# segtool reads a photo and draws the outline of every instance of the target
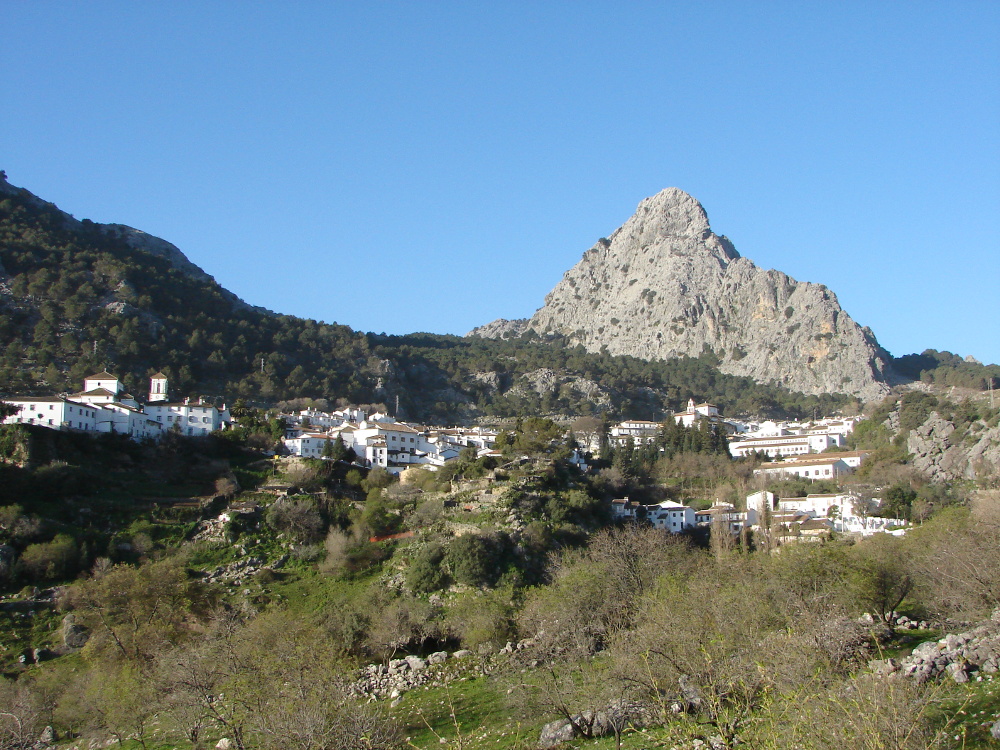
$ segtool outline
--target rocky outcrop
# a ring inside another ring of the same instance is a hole
[[[692,196],[672,187],[641,202],[635,214],[608,238],[599,240],[559,282],[530,321],[497,321],[472,331],[470,335],[497,337],[513,335],[522,328],[542,335],[557,334],[592,351],[602,350],[649,359],[666,359],[684,355],[696,357],[707,351],[714,353],[723,372],[779,384],[804,393],[843,392],[871,400],[887,394],[891,375],[888,354],[880,347],[871,331],[856,324],[840,307],[835,295],[823,285],[797,281],[778,271],[761,269],[748,259],[741,257],[729,240],[712,232],[704,209]]]
[[[626,727],[641,728],[655,723],[654,711],[650,706],[634,701],[618,700],[599,710],[589,709],[565,718],[546,723],[541,730],[537,747],[541,750],[549,750],[577,738],[595,738],[607,736]]]
[[[467,335],[477,335],[483,338],[499,339],[514,338],[521,336],[527,330],[529,321],[527,318],[513,320],[509,320],[501,318],[477,328]]]
[[[912,465],[935,481],[973,480],[996,473],[1000,465],[1000,426],[990,428],[984,422],[976,422],[962,430],[936,412],[932,412],[922,425],[912,430],[907,438],[907,449],[913,456]]]
[[[188,259],[179,248],[167,241],[149,234],[141,230],[120,224],[108,224],[102,225],[107,232],[117,234],[132,248],[165,259],[176,269],[200,281],[207,282],[215,282],[214,278]]]
[[[542,395],[567,391],[575,398],[585,398],[596,405],[609,405],[611,400],[609,393],[596,382],[580,376],[570,375],[547,368],[540,368],[522,376],[508,392],[512,395],[522,395],[532,392]]]
[[[966,632],[949,634],[937,641],[927,641],[916,647],[910,655],[900,660],[893,659],[875,660],[869,663],[869,668],[878,675],[900,675],[913,678],[921,682],[936,678],[947,677],[957,683],[964,683],[983,675],[994,675],[1000,672],[1000,610],[996,610],[990,620]]]
[[[83,647],[89,639],[89,632],[83,625],[76,623],[74,614],[68,614],[62,619],[61,632],[64,648],[68,650],[77,650]]]

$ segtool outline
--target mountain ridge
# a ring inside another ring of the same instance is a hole
[[[192,261],[173,243],[139,229],[120,223],[102,223],[76,219],[73,215],[61,209],[55,204],[36,195],[28,189],[12,185],[8,180],[5,172],[0,169],[0,200],[4,196],[18,196],[38,208],[56,212],[62,219],[67,229],[76,230],[89,226],[114,237],[120,238],[131,248],[166,260],[172,267],[197,281],[217,285],[223,295],[237,306],[267,314],[275,314],[261,307],[250,305],[232,292],[218,284],[217,280]]]
[[[348,326],[274,313],[244,303],[193,264],[172,244],[123,225],[79,221],[25,189],[0,183],[0,384],[0,393],[47,395],[77,390],[81,379],[104,368],[117,373],[130,391],[142,394],[150,374],[163,370],[177,393],[267,404],[287,399],[342,399],[357,403],[398,403],[404,418],[467,424],[479,419],[539,415],[598,415],[659,420],[690,398],[717,403],[726,413],[791,418],[855,407],[853,398],[837,394],[807,395],[719,371],[710,352],[659,361],[591,352],[559,335],[518,335],[527,321],[504,323],[497,340],[429,334],[393,336],[356,332]],[[992,370],[951,355],[929,351],[899,359],[900,371],[914,379],[982,389]],[[706,231],[695,204],[680,230],[696,239]],[[720,257],[730,263],[738,255],[719,238]]]

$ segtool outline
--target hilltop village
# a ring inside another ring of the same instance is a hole
[[[503,453],[495,448],[500,431],[492,428],[428,426],[400,421],[385,413],[351,406],[328,412],[313,407],[277,413],[284,427],[279,453],[288,456],[320,460],[342,454],[362,468],[379,469],[398,477],[411,468],[437,471],[463,454],[500,461]],[[759,459],[752,473],[760,478],[799,478],[809,480],[836,480],[859,468],[868,451],[846,451],[846,441],[859,418],[825,418],[807,421],[752,421],[724,418],[716,405],[689,400],[685,410],[670,415],[667,422],[628,419],[609,426],[605,438],[611,449],[632,451],[657,444],[669,422],[687,429],[705,427],[725,435],[731,457]],[[887,530],[898,535],[906,529],[906,520],[877,516],[878,499],[862,498],[849,492],[816,494],[782,499],[764,490],[748,495],[742,508],[721,501],[700,509],[669,500],[649,505],[623,498],[611,501],[610,516],[615,521],[643,522],[675,534],[700,527],[736,535],[752,531],[769,533],[776,543],[813,540],[838,532],[866,535]],[[4,419],[4,424],[31,424],[58,430],[129,435],[133,440],[159,440],[169,431],[192,438],[231,428],[234,421],[225,405],[219,407],[200,398],[170,401],[168,378],[160,372],[152,376],[145,404],[123,390],[120,379],[105,371],[86,377],[82,392],[60,396],[7,399],[13,413]],[[601,455],[602,435],[595,432],[575,435],[568,461],[586,471],[588,458]]]

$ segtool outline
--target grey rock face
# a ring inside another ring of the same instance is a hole
[[[82,626],[76,623],[74,615],[70,614],[63,617],[61,631],[64,646],[68,649],[76,650],[81,648],[86,644],[89,639],[89,631]]]
[[[993,473],[1000,464],[1000,427],[989,428],[982,422],[973,423],[960,437],[956,434],[956,426],[936,412],[932,412],[923,424],[911,431],[907,439],[907,449],[913,456],[913,466],[939,482],[964,479],[975,480],[978,476]]]
[[[542,368],[523,375],[510,390],[510,394],[523,395],[532,392],[542,395],[566,388],[575,397],[583,396],[595,404],[609,404],[611,400],[609,393],[594,381],[578,376],[568,376],[547,368]]]
[[[505,338],[514,338],[518,337],[527,330],[528,319],[523,319],[509,320],[501,318],[471,331],[466,335],[475,335],[484,338],[504,339]]]
[[[888,393],[889,359],[869,329],[860,327],[841,309],[835,295],[823,285],[797,281],[778,271],[761,269],[740,255],[728,239],[712,233],[705,210],[693,197],[673,187],[641,202],[635,214],[609,237],[596,243],[554,288],[525,327],[540,334],[557,333],[595,352],[606,346],[609,352],[651,359],[666,359],[684,355],[698,357],[707,347],[718,356],[722,372],[750,377],[760,382],[774,382],[805,393],[844,392],[872,401]],[[510,335],[509,321],[498,321],[471,332],[486,337]]]
[[[106,231],[118,233],[130,247],[167,260],[176,269],[194,278],[204,282],[214,282],[213,278],[202,269],[190,261],[179,248],[167,241],[149,234],[141,230],[120,224],[104,224]]]

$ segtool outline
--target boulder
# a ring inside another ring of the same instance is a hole
[[[421,671],[427,667],[427,661],[415,655],[410,655],[404,658],[409,667],[414,672]]]
[[[969,676],[965,664],[960,662],[954,662],[946,666],[946,672],[956,683],[961,684],[969,682]]]
[[[35,747],[48,747],[54,745],[58,738],[56,733],[52,726],[46,726],[43,730],[39,737]]]
[[[82,648],[89,639],[89,631],[85,628],[75,622],[74,615],[68,614],[62,619],[61,633],[64,646],[68,649],[75,650]]]
[[[544,725],[541,731],[538,744],[539,750],[547,750],[555,747],[560,744],[571,740],[576,737],[576,731],[571,722],[567,719],[560,719]]]

